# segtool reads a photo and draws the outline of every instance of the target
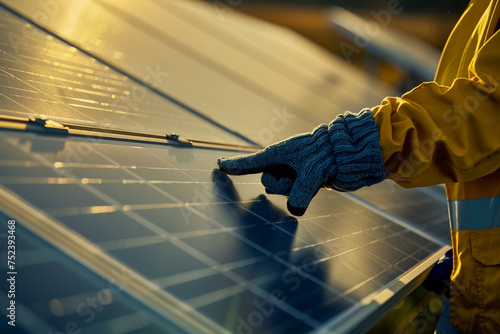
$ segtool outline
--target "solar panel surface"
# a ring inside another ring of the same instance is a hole
[[[347,310],[392,282],[439,249],[441,245],[414,233],[351,201],[343,195],[331,192],[321,192],[306,216],[299,219],[287,215],[283,200],[264,198],[257,176],[248,176],[232,181],[215,171],[215,158],[227,152],[213,151],[187,151],[182,148],[95,142],[90,146],[86,140],[65,139],[5,131],[2,135],[2,185],[34,206],[96,245],[105,252],[193,309],[209,318],[219,325],[233,331],[240,325],[236,320],[242,319],[251,326],[257,324],[260,332],[287,332],[292,327],[299,331],[308,331]],[[77,152],[79,145],[89,145],[87,153],[79,162],[65,162],[69,152]],[[263,309],[273,313],[261,321],[250,317]],[[40,265],[42,261],[35,253],[25,256]],[[31,151],[35,142],[46,150]],[[57,291],[53,295],[66,299],[64,292]]]
[[[168,100],[151,90],[77,50],[62,43],[53,37],[36,30],[37,38],[24,43],[12,44],[14,38],[9,31],[22,31],[27,24],[3,10],[0,15],[6,32],[0,37],[0,41],[3,51],[1,73],[1,110],[3,115],[45,117],[60,122],[68,122],[77,124],[162,134],[174,132],[201,139],[237,143],[246,143],[240,139],[227,133],[213,124],[202,119],[188,110]]]
[[[424,271],[417,266],[438,256],[445,243],[425,230],[435,231],[434,223],[420,227],[404,209],[408,203],[378,203],[370,191],[355,196],[321,190],[305,216],[298,218],[288,215],[284,198],[263,195],[258,176],[252,175],[230,179],[216,170],[216,158],[236,153],[230,151],[89,137],[62,136],[4,129],[0,133],[0,200],[4,213],[18,212],[21,225],[34,232],[24,246],[23,227],[19,228],[18,272],[22,273],[19,318],[32,319],[22,326],[29,333],[45,326],[61,331],[72,320],[84,331],[116,333],[137,332],[152,333],[167,328],[172,331],[285,333],[329,329],[355,311],[365,309],[369,313],[349,320],[347,331],[355,329],[389,297],[404,292],[404,281]],[[9,32],[22,30],[26,23],[2,9],[0,76],[1,115],[45,117],[59,121],[154,133],[179,132],[192,137],[241,144],[242,138],[229,133],[216,121],[202,117],[148,86],[141,85],[105,64],[41,31],[28,43],[19,43],[13,50]],[[122,288],[126,297],[115,297],[108,286],[117,272],[133,279]],[[89,320],[78,306],[95,296],[102,299],[93,319]],[[429,195],[410,197],[438,212]],[[143,97],[133,107],[124,105],[140,90]],[[50,281],[50,273],[63,272],[57,280]],[[68,266],[64,253],[78,262]],[[380,204],[382,208],[361,202],[357,198]],[[394,196],[406,196],[397,189]],[[79,272],[85,279],[74,278]],[[132,321],[135,327],[123,326]]]
[[[100,333],[151,333],[174,332],[175,327],[171,324],[165,323],[165,319],[160,320],[156,314],[127,295],[122,286],[103,279],[52,246],[44,242],[18,223],[16,230],[16,250],[19,255],[17,263],[19,274],[16,278],[17,291],[16,306],[18,311],[17,324],[14,331],[4,320],[0,324],[1,333],[53,333],[77,331]],[[8,304],[7,295],[2,293],[0,297],[2,305]],[[0,219],[5,222],[10,218],[1,214]],[[4,242],[5,235],[1,235]]]
[[[346,61],[332,56],[299,36],[274,26],[237,14],[235,10],[220,10],[220,2],[208,3],[196,1],[183,2],[175,0],[128,2],[102,1],[50,2],[50,9],[35,0],[5,0],[1,1],[74,45],[163,93],[167,96],[208,116],[219,124],[223,125],[262,145],[267,145],[300,132],[310,131],[321,122],[328,122],[346,109],[356,111],[379,102],[393,91],[352,66],[346,71]],[[22,44],[30,43],[35,30],[21,27],[10,29]]]

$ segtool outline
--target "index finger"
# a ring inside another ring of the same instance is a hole
[[[217,162],[220,170],[228,174],[233,175],[243,175],[262,172],[266,170],[266,168],[275,164],[274,158],[272,153],[270,149],[265,149],[256,153],[228,158],[225,157],[219,158]]]

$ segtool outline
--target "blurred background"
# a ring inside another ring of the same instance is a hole
[[[445,45],[447,38],[469,1],[465,0],[440,0],[436,1],[388,0],[354,1],[350,0],[205,0],[227,10],[236,10],[290,28],[321,46],[327,50],[345,58],[346,49],[342,50],[342,42],[352,42],[352,38],[347,37],[332,25],[327,16],[328,10],[334,7],[341,7],[367,21],[376,21],[378,16],[385,30],[401,32],[417,38],[421,40],[440,51]],[[394,86],[403,86],[403,90],[409,88],[414,82],[409,85],[401,84],[408,80],[407,73],[399,65],[385,59],[380,59],[376,70],[367,68],[372,61],[367,61],[366,49],[350,50],[349,61],[377,76],[384,81]],[[386,12],[393,13],[387,20],[382,14]],[[403,45],[407,41],[401,39]]]

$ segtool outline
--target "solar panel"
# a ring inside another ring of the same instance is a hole
[[[217,3],[166,1],[121,2],[101,1],[57,2],[48,8],[41,3],[30,0],[3,0],[2,3],[11,7],[80,48],[167,95],[262,145],[266,145],[300,132],[309,131],[320,123],[329,121],[347,109],[355,111],[377,103],[392,91],[381,83],[374,81],[352,66],[347,73],[344,60],[335,58],[297,36],[227,10],[222,17]],[[35,33],[21,26],[11,32],[21,37],[21,41],[32,41],[29,37]],[[242,118],[241,115],[254,115],[250,118]],[[28,36],[23,35],[24,30],[29,32]]]
[[[282,199],[265,199],[257,177],[250,176],[231,181],[214,170],[216,157],[228,152],[212,151],[199,151],[183,164],[176,158],[190,153],[181,148],[111,143],[94,143],[89,154],[79,163],[64,164],[64,154],[77,148],[84,140],[52,138],[34,134],[3,131],[1,143],[4,169],[1,185],[70,230],[82,235],[86,242],[93,243],[103,252],[178,299],[178,304],[184,304],[221,326],[233,331],[242,326],[257,324],[261,332],[287,332],[289,326],[302,331],[310,330],[350,309],[392,283],[443,246],[418,235],[337,193],[321,192],[306,216],[299,219],[288,216]],[[63,149],[56,152],[32,152],[29,147],[35,142]],[[261,309],[273,310],[274,316],[257,321],[251,317]],[[32,252],[28,256],[39,265],[45,262]],[[280,302],[269,304],[274,292]],[[109,169],[116,169],[114,177],[106,174]],[[101,179],[91,175],[103,171]],[[247,322],[233,322],[240,318]],[[227,322],[232,313],[232,323]],[[131,157],[137,162],[132,166]]]
[[[17,219],[19,295],[17,299],[19,324],[25,332],[66,331],[68,324],[84,331],[113,333],[210,332],[276,333],[322,331],[356,332],[375,322],[377,313],[390,308],[422,280],[422,274],[446,247],[446,240],[435,230],[436,222],[425,225],[406,214],[407,203],[392,205],[377,200],[370,191],[354,195],[321,190],[304,217],[291,217],[286,210],[286,199],[271,195],[265,196],[257,175],[229,178],[217,171],[216,158],[235,154],[241,144],[252,142],[233,130],[207,105],[207,115],[184,103],[164,85],[159,90],[137,79],[138,73],[128,67],[110,66],[40,30],[35,38],[12,49],[9,32],[22,31],[27,22],[2,9],[0,76],[1,115],[0,150],[0,208],[6,219]],[[127,138],[75,135],[72,130],[53,133],[42,131],[47,124],[32,119],[43,117],[60,122],[92,127],[130,131]],[[175,132],[189,137],[235,144],[224,149],[216,145],[183,144],[174,140],[148,142],[137,133],[161,134]],[[430,208],[440,217],[431,195],[397,192],[397,196]],[[137,102],[134,110],[109,105],[115,100],[124,101],[138,89],[143,90],[145,98]],[[240,96],[255,96],[272,105],[276,95],[264,97],[246,88],[239,91]],[[295,120],[285,132],[304,127],[301,120]],[[239,113],[236,130],[245,122]],[[382,186],[373,191],[389,196]],[[218,106],[224,95],[219,92],[216,97]],[[103,47],[99,54],[108,52],[112,47]],[[256,123],[250,123],[250,129],[257,130]],[[204,65],[205,73],[214,68]]]
[[[11,44],[13,36],[8,33],[2,35],[0,42],[3,50],[0,76],[2,87],[0,100],[3,115],[45,117],[56,121],[136,131],[159,133],[178,132],[188,137],[192,136],[200,139],[245,143],[240,139],[227,133],[215,124],[205,121],[178,105],[168,100],[142,85],[98,62],[94,59],[60,42],[49,35],[29,43]],[[26,24],[2,10],[2,22],[14,31],[21,31]]]

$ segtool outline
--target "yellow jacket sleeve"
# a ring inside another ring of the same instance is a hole
[[[500,77],[500,35],[498,32],[476,53],[468,68],[469,78],[456,78],[449,87],[435,82],[424,83],[399,98],[387,98],[378,106],[371,110],[379,128],[382,153],[388,176],[403,187],[416,187],[447,183],[466,182],[498,171],[500,167],[500,93],[498,88]]]

